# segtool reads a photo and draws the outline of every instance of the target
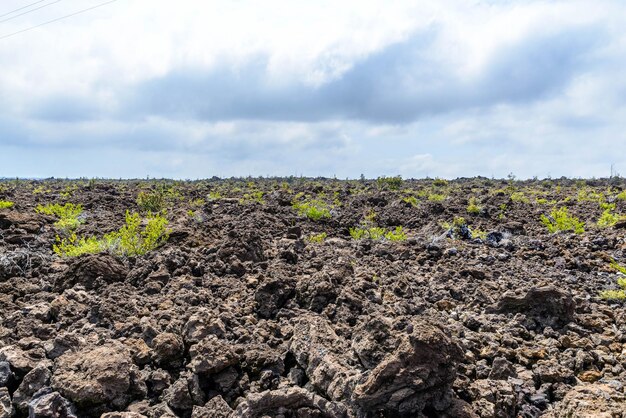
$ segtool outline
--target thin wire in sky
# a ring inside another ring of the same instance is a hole
[[[12,20],[16,18],[36,11],[60,2],[62,0],[57,0],[52,2],[38,7],[16,15],[10,17],[3,20],[0,20],[0,24],[1,23]]]
[[[111,0],[106,2],[84,9],[78,11],[70,14],[59,17],[25,29],[5,35],[4,36],[0,36],[0,40],[8,38],[31,30],[62,20],[71,17],[84,13],[117,1],[118,0]]]
[[[10,15],[14,13],[25,9],[32,6],[43,2],[48,0],[40,0],[35,2],[34,2],[19,8],[0,15],[0,18]]]

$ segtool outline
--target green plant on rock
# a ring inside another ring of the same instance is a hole
[[[65,231],[70,231],[75,229],[83,222],[80,218],[83,212],[83,208],[81,204],[76,205],[71,203],[67,203],[63,205],[57,203],[55,204],[38,205],[35,210],[38,213],[59,217],[59,220],[54,225],[59,229]]]
[[[541,221],[547,228],[550,233],[560,232],[561,231],[571,231],[577,234],[582,234],[584,231],[585,224],[577,218],[569,214],[569,212],[566,207],[561,207],[561,208],[552,210],[549,216],[541,215]]]
[[[612,260],[610,265],[611,267],[612,268],[620,273],[626,275],[626,267],[620,265],[617,261],[613,260]]]
[[[369,239],[374,240],[378,240],[384,237],[387,231],[383,228],[379,227],[363,227],[361,226],[359,227],[350,228],[349,231],[351,237],[356,240]]]
[[[402,226],[397,226],[395,229],[390,231],[386,232],[384,236],[386,240],[393,241],[404,241],[407,239],[407,235]]]
[[[75,232],[64,238],[57,236],[57,241],[53,248],[54,252],[63,257],[73,257],[85,254],[93,254],[107,251],[117,256],[137,256],[145,254],[166,242],[169,236],[167,229],[168,220],[163,216],[150,214],[142,229],[142,221],[138,213],[131,213],[127,211],[125,217],[125,223],[119,230],[106,234],[102,238],[90,237],[78,238]]]
[[[434,187],[445,187],[448,185],[448,181],[444,179],[440,178],[435,178],[432,183]]]
[[[138,195],[137,200],[137,204],[142,211],[156,213],[160,212],[165,209],[166,205],[166,199],[164,189],[160,188],[154,191],[146,191],[148,192],[141,191]]]
[[[263,199],[264,195],[264,191],[258,191],[254,190],[244,194],[242,198],[239,201],[239,203],[244,205],[253,203],[257,203],[262,205],[265,204],[265,200]]]
[[[403,183],[402,177],[400,176],[390,177],[382,176],[377,178],[377,184],[381,189],[386,188],[392,190],[397,190],[401,188]]]
[[[617,283],[620,288],[616,290],[607,290],[600,292],[599,297],[605,300],[626,300],[626,278],[621,278],[621,277],[617,279]]]
[[[434,193],[430,193],[427,195],[427,199],[428,201],[437,202],[441,202],[445,200],[447,195]]]
[[[418,205],[418,201],[416,197],[414,196],[408,196],[402,198],[402,201],[409,204],[414,207],[417,207]]]
[[[0,209],[9,209],[13,207],[14,206],[14,202],[10,201],[0,200]]]
[[[528,197],[522,192],[517,191],[519,192],[513,192],[510,196],[511,201],[516,202],[525,203],[529,203],[530,201]]]
[[[612,203],[613,204],[607,203],[601,203],[600,206],[603,211],[597,222],[598,227],[604,228],[614,226],[618,222],[626,218],[624,215],[617,214],[613,212],[616,208],[616,204]]]
[[[310,219],[316,221],[331,218],[331,212],[332,206],[320,199],[306,199],[301,201],[295,200],[292,203],[292,207],[301,215],[307,216]]]
[[[323,243],[327,237],[327,233],[323,232],[322,233],[314,234],[313,234],[308,237],[308,241],[311,243],[320,244],[318,243]]]
[[[616,199],[621,200],[626,200],[626,190],[624,191],[623,191],[616,195]]]
[[[482,208],[478,205],[478,199],[475,197],[471,197],[468,202],[468,205],[466,209],[467,213],[472,214],[470,215],[475,215],[479,214]]]

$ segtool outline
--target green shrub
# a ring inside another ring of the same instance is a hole
[[[468,205],[466,209],[469,214],[475,215],[479,214],[482,208],[478,205],[478,201],[476,197],[471,197],[469,200]]]
[[[139,193],[137,199],[137,203],[140,209],[146,212],[158,213],[165,209],[166,205],[166,199],[165,194],[163,189],[158,189],[155,191],[145,192],[143,191]]]
[[[625,275],[626,275],[626,267],[622,266],[614,260],[612,260],[610,266],[615,270]]]
[[[605,198],[604,194],[601,192],[597,192],[585,188],[585,189],[580,190],[577,195],[577,200],[580,202],[587,201],[604,202]]]
[[[39,213],[58,217],[59,219],[54,225],[59,229],[66,231],[70,231],[76,229],[83,221],[79,218],[83,212],[83,208],[81,204],[77,205],[71,203],[67,203],[63,205],[57,204],[38,205],[35,211]]]
[[[402,226],[398,226],[394,229],[396,230],[386,232],[384,236],[386,240],[393,241],[405,241],[407,238],[406,232],[404,230]]]
[[[245,193],[241,199],[240,198],[239,203],[244,205],[247,204],[256,203],[261,204],[265,204],[265,202],[263,198],[265,192],[261,191],[252,191],[248,193]]]
[[[208,194],[208,198],[210,201],[214,201],[219,200],[223,198],[223,195],[218,191],[212,191]]]
[[[612,212],[615,210],[616,206],[615,204],[601,203],[600,206],[603,211],[597,222],[597,225],[602,228],[610,227],[614,225],[619,221],[624,219],[626,217]]]
[[[15,202],[9,201],[0,200],[0,209],[9,209],[13,207]]]
[[[446,195],[442,194],[430,193],[429,195],[428,193],[427,200],[429,201],[436,202],[440,202],[446,199]]]
[[[529,198],[522,192],[513,192],[510,196],[510,197],[513,202],[528,203],[530,202]]]
[[[389,231],[383,228],[373,226],[369,227],[363,226],[351,228],[349,231],[352,238],[356,240],[368,239],[373,240],[385,239],[389,241],[404,241],[408,238],[402,226],[398,226],[393,230]]]
[[[417,207],[418,205],[418,201],[416,197],[414,196],[409,196],[402,198],[402,201],[409,204],[414,207]]]
[[[541,215],[541,221],[547,228],[550,233],[553,233],[561,231],[572,231],[577,234],[581,234],[584,233],[584,223],[574,216],[570,215],[566,207],[552,210],[550,216]]]
[[[106,234],[101,238],[87,237],[78,238],[74,232],[67,238],[57,237],[57,242],[53,247],[54,252],[61,256],[68,257],[73,257],[85,254],[99,253],[107,251],[119,256],[135,256],[142,255],[156,248],[168,240],[169,234],[166,228],[168,221],[163,215],[150,215],[144,227],[141,229],[141,219],[138,213],[131,213],[127,211],[125,217],[125,224],[117,231]]]
[[[626,190],[621,192],[616,196],[616,199],[621,200],[626,200]]]
[[[331,212],[332,206],[320,199],[313,199],[309,200],[300,201],[294,200],[292,203],[292,207],[301,215],[307,216],[310,219],[316,221],[323,219],[331,218]]]
[[[320,243],[324,242],[327,237],[327,233],[323,232],[318,234],[313,234],[308,237],[308,241],[312,243]]]
[[[349,229],[349,233],[353,239],[358,240],[366,239],[377,240],[383,238],[386,232],[384,228],[376,227],[355,227]]]
[[[617,284],[621,289],[613,290],[608,290],[600,292],[600,298],[607,300],[626,300],[626,278],[618,278]]]
[[[435,178],[432,183],[434,187],[445,187],[448,185],[448,181],[444,179],[439,178]]]
[[[381,188],[387,188],[391,190],[397,190],[401,188],[403,181],[401,176],[390,177],[382,176],[377,178],[377,183],[380,189]]]

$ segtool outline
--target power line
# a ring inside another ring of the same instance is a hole
[[[62,0],[56,0],[51,3],[45,4],[36,8],[21,13],[14,16],[12,16],[3,20],[0,20],[0,23],[6,22],[12,20],[16,18],[36,11],[60,2]]]
[[[111,0],[106,2],[84,9],[78,11],[55,19],[48,21],[42,23],[19,31],[15,32],[2,36],[0,36],[0,40],[4,39],[26,32],[43,26],[52,23],[71,17],[78,15],[83,13],[106,5],[118,1],[116,0]]]
[[[11,11],[4,14],[0,15],[0,18],[7,16],[14,13],[25,9],[32,6],[43,2],[48,0],[40,0],[35,2],[19,8]]]

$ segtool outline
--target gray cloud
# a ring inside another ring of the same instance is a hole
[[[525,39],[498,52],[479,75],[469,80],[460,79],[449,66],[436,61],[424,51],[432,50],[436,34],[435,29],[417,34],[404,42],[393,45],[356,63],[338,79],[316,88],[300,83],[277,86],[268,81],[266,76],[267,60],[259,56],[237,71],[226,68],[205,72],[189,70],[177,70],[163,77],[151,80],[134,87],[124,114],[136,116],[159,115],[168,118],[186,118],[211,121],[251,119],[285,121],[316,121],[334,119],[348,119],[372,122],[404,123],[416,120],[423,116],[467,108],[491,106],[504,103],[522,103],[535,101],[559,92],[568,84],[572,77],[590,64],[588,56],[605,36],[600,27],[579,27],[552,34],[541,34]]]

